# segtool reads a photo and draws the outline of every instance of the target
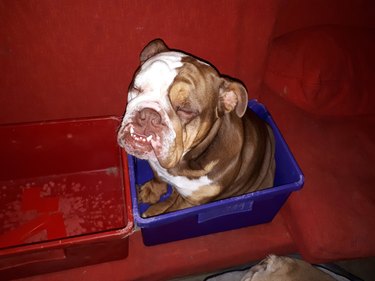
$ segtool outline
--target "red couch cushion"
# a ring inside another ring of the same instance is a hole
[[[265,84],[276,93],[300,107],[313,113],[329,115],[352,115],[372,113],[375,103],[375,50],[375,33],[373,29],[355,28],[328,26],[323,26],[296,31],[277,38],[273,41],[265,77]]]
[[[275,94],[268,92],[262,96],[262,101],[270,111],[279,127],[305,175],[305,185],[301,191],[293,193],[281,211],[299,251],[304,258],[312,262],[320,262],[374,256],[375,252],[375,193],[374,185],[375,179],[374,167],[375,159],[375,115],[360,116],[333,117],[313,115],[298,108]]]

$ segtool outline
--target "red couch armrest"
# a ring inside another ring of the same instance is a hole
[[[375,243],[373,238],[375,234],[375,191],[374,187],[375,177],[374,171],[375,155],[375,115],[362,116],[330,117],[311,114],[298,108],[274,93],[267,91],[262,96],[262,103],[266,104],[278,125],[305,175],[305,184],[302,190],[291,195],[281,212],[299,252],[310,262],[324,262],[375,256]]]

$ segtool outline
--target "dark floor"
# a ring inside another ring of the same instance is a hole
[[[370,258],[353,260],[341,261],[334,263],[348,272],[360,278],[365,281],[375,281],[375,257]],[[219,272],[213,272],[209,273],[200,275],[174,279],[170,281],[203,281],[207,277],[214,274],[216,274]],[[236,270],[251,266],[252,265],[245,265],[235,268],[223,269],[223,271]],[[237,280],[232,280],[235,281]]]
[[[345,269],[345,270],[362,279],[365,281],[374,281],[375,279],[375,257],[365,259],[357,260],[352,260],[346,261],[336,262],[336,264]]]

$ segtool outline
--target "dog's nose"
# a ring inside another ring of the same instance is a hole
[[[150,108],[144,108],[137,113],[136,120],[140,127],[143,127],[145,130],[149,130],[153,131],[157,130],[160,126],[162,122],[162,119],[160,114],[156,111]]]

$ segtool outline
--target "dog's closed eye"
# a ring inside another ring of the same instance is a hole
[[[141,87],[137,86],[133,86],[133,89],[132,89],[136,94],[140,94],[144,91],[143,90]]]
[[[180,107],[181,106],[177,107],[176,112],[179,117],[184,120],[190,120],[198,115],[198,112],[188,108]]]
[[[131,85],[131,87],[129,87],[128,95],[128,99],[129,101],[133,99],[139,95],[143,93],[144,90],[140,87],[139,86]]]

